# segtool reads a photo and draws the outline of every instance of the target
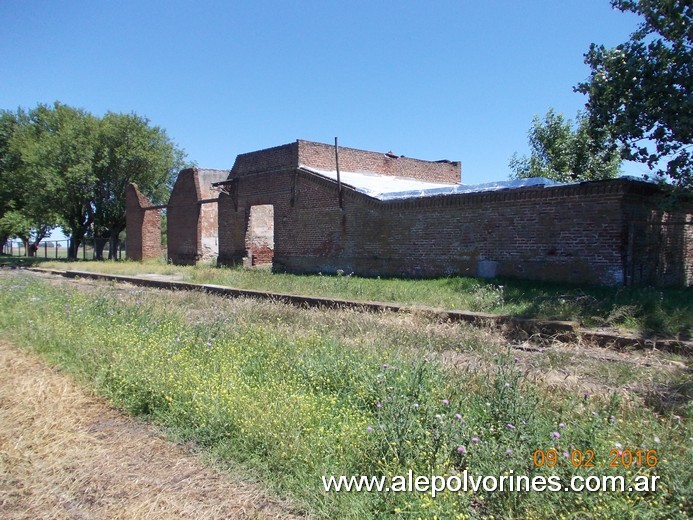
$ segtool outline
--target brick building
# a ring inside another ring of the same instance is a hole
[[[225,179],[213,181],[219,192],[217,203],[207,203],[210,208],[218,207],[218,261],[221,266],[247,262],[255,265],[271,261],[274,270],[330,273],[339,270],[366,276],[433,276],[486,274],[531,279],[607,285],[629,284],[690,285],[693,280],[693,204],[687,200],[673,213],[661,209],[665,194],[654,184],[625,179],[561,185],[540,179],[475,186],[460,185],[460,163],[447,161],[422,161],[405,157],[339,147],[339,182],[337,180],[335,147],[301,140],[282,146],[239,155]],[[176,189],[169,203],[169,245],[183,242],[176,234],[188,234],[194,223],[170,225]],[[183,263],[203,257],[199,240],[196,245],[170,259]]]

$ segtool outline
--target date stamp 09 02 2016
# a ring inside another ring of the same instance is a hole
[[[545,467],[567,466],[587,468],[603,465],[595,461],[595,451],[590,449],[580,450],[575,449],[570,452],[565,452],[560,454],[556,449],[552,448],[547,450],[538,449],[533,452],[533,462],[536,467]],[[609,453],[608,467],[626,467],[637,466],[656,467],[659,461],[657,450],[653,449],[646,450],[640,449],[633,450],[623,449],[612,449]]]

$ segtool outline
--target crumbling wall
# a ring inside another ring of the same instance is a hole
[[[219,189],[212,187],[213,183],[225,180],[229,174],[229,170],[211,170],[192,168],[180,171],[170,197],[167,210],[168,228],[168,257],[172,263],[182,265],[192,265],[202,261],[215,261],[218,254],[218,212],[217,201]]]
[[[127,258],[137,261],[160,258],[162,253],[161,244],[161,212],[159,207],[154,207],[146,197],[138,191],[137,184],[130,184],[126,189],[126,252]]]
[[[269,224],[273,221],[273,242],[272,261],[276,268],[276,255],[282,256],[293,249],[294,226],[301,224],[292,217],[296,193],[296,181],[299,175],[297,169],[286,169],[279,171],[273,169],[265,173],[259,172],[251,176],[239,176],[224,187],[225,191],[219,195],[219,265],[233,265],[242,263],[252,245],[252,237],[248,236],[252,208],[268,205],[272,205],[273,219],[270,218],[269,211],[263,218],[266,223],[266,234],[269,238]],[[269,260],[269,251],[259,252],[259,256]]]
[[[250,265],[255,266],[272,264],[274,253],[274,207],[271,205],[258,205],[249,207],[248,228],[246,232],[246,245],[247,255],[250,260]]]
[[[386,153],[353,149],[339,146],[339,160],[340,170],[344,171],[377,173],[382,175],[406,177],[432,182],[459,184],[461,180],[461,163],[451,161],[427,161]],[[327,170],[336,170],[335,148],[331,145],[300,140],[293,143],[239,155],[236,159],[231,175],[233,177],[264,172],[273,172],[305,166]]]
[[[459,184],[461,180],[461,163],[446,160],[436,161],[427,161],[400,156],[395,154],[360,150],[339,146],[339,165],[341,171],[362,172],[370,172],[388,176],[395,176],[412,178],[432,182],[452,184]],[[297,143],[299,164],[320,169],[335,170],[335,146],[300,140]]]

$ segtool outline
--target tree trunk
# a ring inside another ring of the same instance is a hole
[[[118,249],[120,245],[120,241],[119,236],[125,227],[124,225],[115,225],[110,228],[109,231],[110,236],[109,241],[109,260],[118,260]]]
[[[25,256],[27,256],[31,257],[35,256],[35,252],[31,246],[30,241],[28,238],[21,238],[22,244],[23,242],[25,252]]]
[[[117,260],[117,255],[120,242],[118,235],[110,236],[109,243],[109,260]]]
[[[102,237],[94,238],[94,252],[96,260],[104,260],[103,256],[103,252],[106,243],[106,239]],[[110,258],[110,251],[109,253],[109,260]]]
[[[30,244],[29,249],[30,253],[29,256],[33,257],[37,256],[38,248],[39,250],[39,245],[42,239],[45,238],[45,233],[43,234],[39,234],[36,238],[33,243]]]
[[[81,244],[81,238],[75,238],[75,234],[73,232],[69,241],[68,256],[68,260],[73,261],[77,260],[79,251],[79,248]]]

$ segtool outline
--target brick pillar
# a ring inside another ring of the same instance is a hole
[[[126,191],[126,206],[127,258],[138,261],[161,258],[161,212],[159,208],[155,208],[147,198],[139,192],[136,184],[130,184]]]

